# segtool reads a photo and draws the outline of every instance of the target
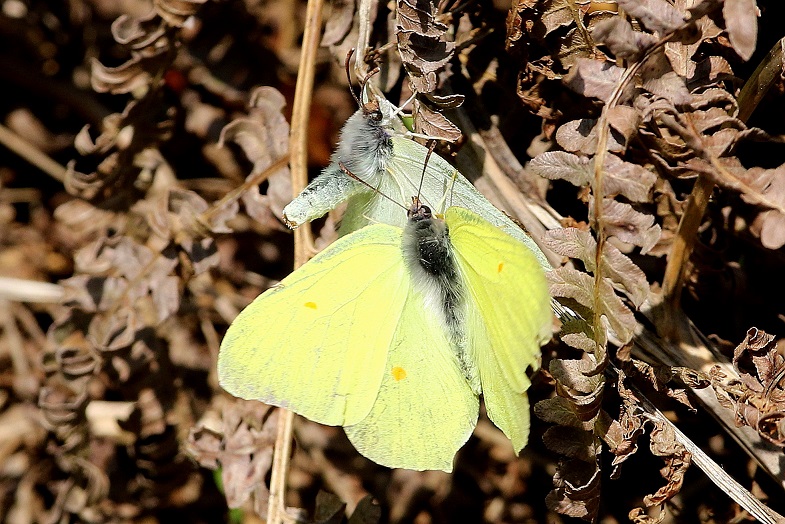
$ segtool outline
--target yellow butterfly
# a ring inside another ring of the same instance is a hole
[[[528,367],[538,367],[541,345],[551,337],[550,301],[543,270],[534,254],[521,243],[470,210],[451,206],[441,220],[416,201],[404,228],[385,224],[372,224],[344,236],[246,307],[231,325],[221,345],[218,363],[220,385],[235,396],[284,407],[321,424],[343,426],[349,439],[361,454],[378,463],[393,468],[452,470],[454,457],[475,428],[479,409],[479,394],[483,395],[489,417],[510,439],[517,454],[526,444],[529,432]]]

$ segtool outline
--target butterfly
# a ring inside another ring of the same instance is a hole
[[[283,211],[285,221],[292,229],[321,216],[348,199],[347,211],[342,218],[340,233],[345,234],[372,223],[380,222],[405,227],[406,217],[397,205],[416,194],[424,204],[436,208],[439,200],[449,192],[451,204],[472,210],[526,245],[535,255],[544,269],[552,269],[546,257],[534,241],[506,215],[495,207],[456,169],[436,153],[428,155],[429,149],[410,139],[394,106],[381,96],[369,95],[372,101],[364,104],[350,117],[342,128],[339,142],[329,164]],[[347,176],[346,172],[352,173],[360,182]]]
[[[287,408],[309,419],[327,425],[342,426],[354,447],[370,460],[392,468],[452,471],[455,454],[469,438],[477,422],[481,394],[490,419],[508,436],[516,453],[525,446],[529,434],[528,367],[538,368],[541,345],[550,339],[552,318],[544,272],[535,255],[527,247],[474,212],[460,206],[449,207],[442,218],[433,215],[430,208],[414,200],[404,227],[377,222],[346,234],[247,306],[230,326],[222,342],[218,360],[219,383],[232,395]]]

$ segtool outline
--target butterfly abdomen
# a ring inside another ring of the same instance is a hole
[[[415,204],[410,210],[408,222],[404,230],[403,241],[403,253],[405,262],[412,279],[413,287],[422,293],[426,312],[436,315],[444,326],[466,377],[473,386],[475,390],[479,390],[479,380],[469,371],[472,367],[465,361],[469,358],[466,343],[466,335],[464,330],[466,314],[464,287],[454,257],[447,224],[441,219],[433,217],[429,208]]]

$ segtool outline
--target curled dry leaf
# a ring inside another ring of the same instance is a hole
[[[454,142],[461,137],[460,130],[445,117],[434,109],[454,108],[462,102],[464,96],[454,95],[446,97],[438,96],[434,93],[439,85],[438,75],[453,57],[455,50],[455,43],[447,39],[448,26],[440,21],[436,5],[431,0],[416,2],[409,0],[398,0],[396,16],[396,34],[399,54],[409,79],[412,90],[419,96],[414,100],[414,131],[433,138]]]
[[[108,92],[114,94],[134,93],[143,94],[151,83],[156,73],[162,70],[171,60],[168,50],[160,47],[149,54],[138,54],[121,65],[116,67],[108,67],[103,65],[96,59],[92,59],[91,80],[92,89],[98,92]]]
[[[664,504],[679,492],[683,483],[685,474],[691,463],[691,455],[675,437],[673,427],[661,421],[656,420],[650,435],[650,447],[652,454],[663,458],[666,465],[661,471],[661,475],[668,483],[653,494],[644,497],[644,504],[648,507]]]
[[[635,61],[644,52],[649,48],[656,43],[657,39],[653,35],[639,31],[634,31],[630,23],[626,20],[620,17],[613,17],[597,23],[592,32],[593,38],[599,43],[605,44],[614,56],[618,58],[627,59]]]
[[[112,35],[119,44],[127,46],[131,49],[141,51],[145,49],[153,49],[165,43],[166,31],[166,26],[156,14],[154,10],[147,15],[139,17],[134,17],[124,14],[115,19],[111,26]]]
[[[252,92],[249,115],[235,119],[222,129],[219,144],[221,146],[228,141],[234,142],[240,146],[246,156],[254,165],[247,179],[257,176],[288,153],[289,126],[283,113],[285,99],[280,92],[272,88],[264,86],[257,88]],[[283,208],[291,198],[291,181],[288,167],[283,167],[267,177],[268,187],[266,195],[261,194],[257,184],[244,191],[241,198],[250,217],[272,228],[281,228],[280,219],[283,214]]]
[[[680,27],[685,21],[685,17],[672,5],[665,0],[618,0],[619,6],[623,9],[631,16],[639,20],[648,30],[662,34],[671,33]]]
[[[273,447],[276,439],[279,410],[258,402],[235,399],[223,408],[222,429],[212,429],[202,422],[191,428],[187,443],[189,454],[203,466],[213,470],[221,468],[223,487],[229,507],[240,508],[251,498],[254,512],[261,516],[265,515],[269,495],[266,485],[266,479],[272,464]]]
[[[785,358],[780,351],[777,339],[773,336],[756,328],[750,328],[745,338],[734,350],[733,364],[741,377],[741,381],[727,381],[726,377],[717,370],[712,371],[712,384],[718,393],[718,398],[724,398],[726,407],[732,407],[736,413],[737,424],[751,426],[765,439],[781,447],[785,447],[785,429],[780,422],[783,418],[782,413],[785,409],[785,391],[782,378],[785,374]]]
[[[414,3],[409,0],[397,0],[397,31],[398,49],[414,90],[419,93],[431,93],[438,87],[437,74],[447,63],[451,58],[454,51],[454,43],[446,40],[447,26],[439,21],[436,16],[436,5],[431,1]]]
[[[590,522],[595,519],[599,507],[601,478],[601,473],[595,462],[586,462],[572,458],[561,463],[553,479],[555,488],[548,495],[545,500],[547,507],[552,510],[565,515],[583,519]]]
[[[167,24],[173,27],[181,27],[189,17],[195,14],[200,7],[208,0],[154,0],[153,4],[156,12]]]
[[[616,386],[622,402],[618,421],[620,432],[620,439],[616,439],[616,445],[611,447],[611,451],[615,456],[612,463],[613,467],[611,478],[618,478],[621,473],[621,464],[634,455],[638,449],[638,439],[645,431],[645,420],[640,409],[638,397],[625,385],[626,376],[622,370],[618,370],[618,377],[616,381]]]

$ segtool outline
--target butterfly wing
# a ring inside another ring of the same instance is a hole
[[[430,155],[423,179],[423,166],[428,149],[413,140],[401,137],[392,137],[394,155],[388,163],[388,173],[402,191],[414,189],[415,193],[401,193],[402,202],[408,202],[415,194],[422,178],[422,201],[431,207],[434,212],[441,212],[444,208],[438,205],[445,199],[446,207],[455,206],[472,210],[491,224],[501,229],[525,245],[532,251],[543,268],[550,269],[551,267],[545,255],[533,240],[505,214],[490,203],[465,176],[461,174],[443,158],[436,154]]]
[[[516,452],[523,448],[528,440],[529,424],[529,406],[526,391],[530,384],[526,371],[528,366],[538,367],[541,345],[550,338],[552,321],[549,296],[543,270],[530,250],[473,212],[454,206],[445,213],[456,261],[467,288],[468,313],[466,329],[473,361],[477,364],[488,416],[510,439]]]
[[[391,345],[378,397],[367,417],[358,423],[345,428],[348,437],[355,447],[365,456],[388,467],[418,470],[437,470],[451,471],[455,454],[468,439],[476,424],[479,409],[478,400],[459,367],[457,357],[444,332],[444,327],[425,311],[422,296],[413,289],[396,319],[397,329]]]
[[[456,358],[441,325],[425,311],[422,298],[412,285],[401,254],[401,229],[379,223],[343,237],[248,306],[231,325],[221,345],[218,363],[220,385],[235,396],[285,407],[322,424],[345,426],[350,440],[363,455],[388,467],[451,470],[455,453],[466,442],[476,423],[479,402],[459,369]]]
[[[328,425],[351,425],[362,421],[372,409],[381,385],[390,347],[400,327],[388,318],[404,310],[410,287],[400,252],[401,229],[378,223],[341,238],[245,308],[230,326],[222,342],[218,360],[219,382],[224,389],[236,396],[285,407],[310,419]]]

